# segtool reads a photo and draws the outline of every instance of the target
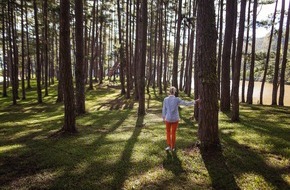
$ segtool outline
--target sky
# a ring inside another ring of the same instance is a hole
[[[257,19],[258,21],[265,20],[272,14],[273,15],[275,7],[275,3],[268,5],[259,5],[258,8],[258,12]],[[256,37],[259,38],[263,37],[270,32],[271,28],[266,29],[261,27],[257,27],[256,30]],[[289,9],[288,8],[289,2],[289,0],[285,0],[285,10]],[[281,1],[283,0],[278,0],[278,4],[277,9],[280,10],[281,8]],[[287,18],[285,14],[284,21],[284,25],[285,25]],[[278,18],[276,17],[276,22]],[[279,27],[277,26],[276,26],[277,28]],[[272,20],[272,17],[271,18]]]

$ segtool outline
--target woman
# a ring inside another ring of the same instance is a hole
[[[185,101],[177,97],[175,97],[176,89],[175,87],[170,87],[169,92],[169,96],[164,99],[163,104],[162,115],[164,123],[165,121],[166,127],[167,145],[168,145],[165,149],[166,151],[170,150],[175,151],[176,134],[176,130],[178,126],[179,119],[179,115],[178,106],[181,105],[189,106],[199,102],[200,100],[198,99],[194,101]]]

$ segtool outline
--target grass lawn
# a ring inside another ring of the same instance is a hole
[[[27,91],[27,100],[18,100],[18,105],[12,106],[12,99],[0,97],[0,189],[248,189],[290,189],[290,107],[281,107],[246,105],[242,104],[240,109],[241,123],[230,123],[229,114],[219,113],[219,129],[222,146],[222,151],[202,152],[195,144],[197,140],[197,124],[194,120],[190,119],[193,113],[193,107],[180,107],[181,118],[179,128],[177,132],[177,152],[165,152],[165,128],[161,118],[162,101],[165,95],[160,96],[152,91],[150,95],[146,94],[147,115],[138,118],[137,113],[138,103],[132,100],[128,100],[119,95],[120,90],[113,86],[109,87],[105,85],[103,87],[95,86],[95,90],[86,92],[86,114],[77,118],[77,124],[78,134],[70,136],[63,136],[53,135],[62,127],[63,119],[63,103],[56,103],[56,86],[50,87],[49,96],[43,98],[44,104],[37,104],[36,89]]]

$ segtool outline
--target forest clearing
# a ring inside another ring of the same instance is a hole
[[[0,179],[1,189],[248,189],[289,189],[290,183],[290,124],[290,107],[279,107],[241,104],[241,123],[232,123],[226,113],[219,113],[219,134],[221,141],[221,151],[202,152],[197,145],[197,123],[192,119],[193,107],[180,107],[181,118],[179,128],[177,132],[177,151],[169,154],[163,149],[166,145],[165,127],[161,117],[162,101],[164,96],[160,96],[152,91],[146,95],[146,115],[138,118],[137,111],[137,102],[123,98],[118,94],[121,89],[104,85],[103,87],[96,86],[93,91],[86,92],[86,101],[87,113],[76,118],[78,134],[61,137],[54,133],[62,128],[63,118],[63,104],[55,103],[56,97],[56,86],[51,87],[49,96],[44,97],[44,103],[37,105],[35,90],[29,91],[26,100],[22,100],[17,106],[13,106],[6,98],[0,98]]]

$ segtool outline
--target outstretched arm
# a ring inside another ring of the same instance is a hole
[[[196,103],[193,101],[188,101],[182,100],[180,97],[179,99],[179,103],[177,104],[182,105],[188,106],[193,105]]]
[[[194,104],[199,104],[201,101],[201,99],[196,99],[194,102]]]
[[[201,99],[197,99],[192,101],[185,101],[181,99],[178,100],[180,100],[179,105],[183,105],[187,106],[194,105],[200,103]]]

